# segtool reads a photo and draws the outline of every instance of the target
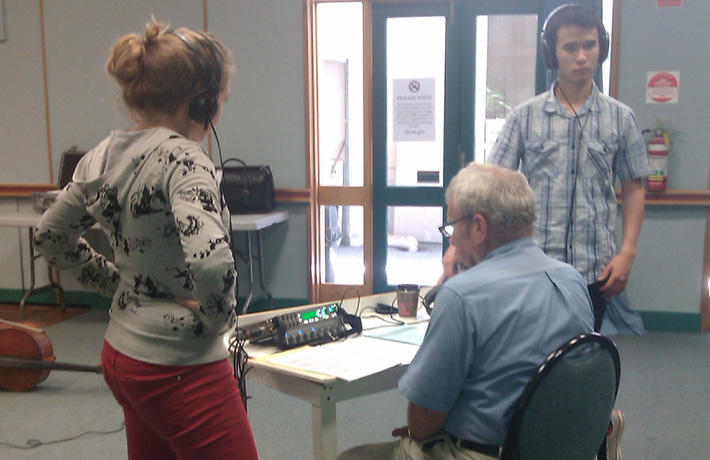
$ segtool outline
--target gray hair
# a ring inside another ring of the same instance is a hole
[[[508,241],[519,237],[521,233],[532,233],[536,212],[535,203],[533,193],[524,175],[519,172],[490,164],[478,163],[470,163],[467,167],[462,169],[452,180],[446,191],[446,199],[449,203],[453,202],[461,217],[478,213],[482,214],[492,228],[496,238],[502,241]]]

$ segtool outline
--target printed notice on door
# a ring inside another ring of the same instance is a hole
[[[435,141],[435,78],[422,78],[420,79],[393,79],[393,138],[394,142],[411,141]]]

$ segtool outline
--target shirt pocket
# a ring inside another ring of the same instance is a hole
[[[565,167],[560,157],[560,146],[558,142],[549,140],[541,142],[526,142],[525,155],[523,167],[525,176],[533,183],[536,179],[549,179],[558,175],[560,171],[560,167]]]
[[[613,165],[615,148],[611,142],[593,140],[588,143],[587,154],[585,161],[585,169],[584,174],[590,179],[598,183],[608,184],[612,182],[613,178]]]

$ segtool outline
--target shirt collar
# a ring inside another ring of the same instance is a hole
[[[548,113],[557,113],[562,116],[567,117],[574,117],[567,109],[565,109],[554,93],[555,81],[549,90],[544,94],[544,110]],[[599,112],[598,103],[598,96],[600,92],[594,81],[592,79],[592,90],[587,100],[581,109],[577,113],[577,115],[582,115],[588,112]]]
[[[484,257],[479,264],[491,258],[497,257],[510,252],[519,250],[526,247],[537,247],[537,245],[532,237],[522,237],[508,242],[496,248]]]

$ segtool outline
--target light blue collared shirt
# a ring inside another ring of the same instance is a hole
[[[438,293],[429,326],[420,349],[398,385],[407,399],[423,407],[448,414],[443,430],[458,437],[482,443],[502,445],[515,404],[527,382],[549,354],[571,338],[593,329],[593,312],[586,285],[579,273],[571,266],[546,256],[531,238],[521,238],[508,243],[494,250],[475,266],[449,279]]]

